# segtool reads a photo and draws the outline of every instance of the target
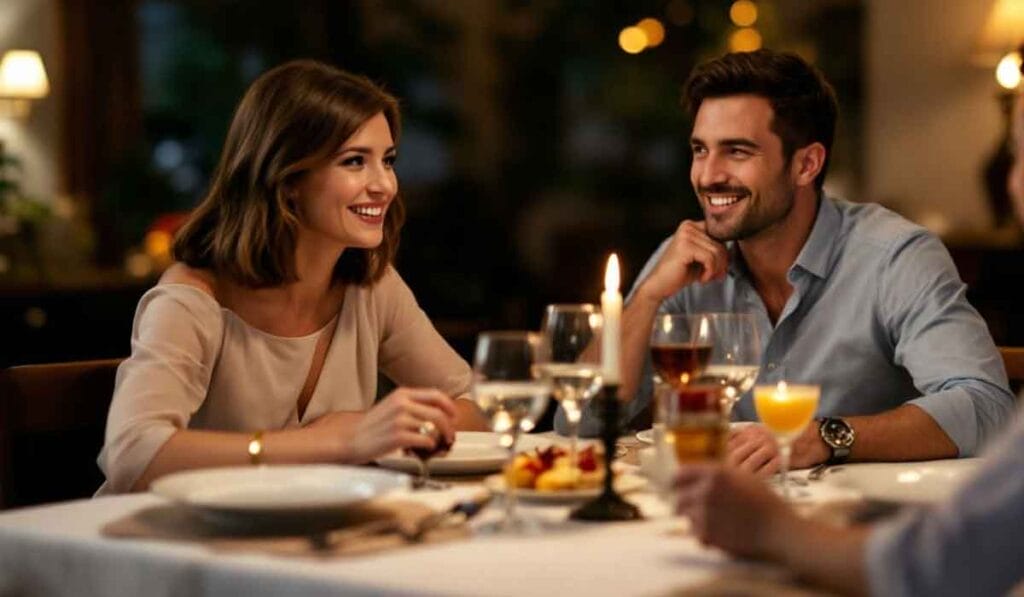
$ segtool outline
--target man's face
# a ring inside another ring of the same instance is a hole
[[[1024,226],[1024,95],[1019,95],[1015,104],[1013,118],[1013,148],[1014,160],[1008,179],[1008,189],[1011,196],[1016,216],[1019,222]]]
[[[704,99],[698,110],[691,138],[692,158],[691,181],[704,212],[709,236],[721,241],[749,239],[767,230],[785,219],[792,210],[796,187],[789,174],[789,160],[784,159],[781,139],[771,129],[773,111],[768,100],[753,94]]]

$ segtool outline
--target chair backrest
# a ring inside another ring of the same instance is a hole
[[[15,366],[0,370],[0,509],[90,496],[101,484],[103,477],[95,462],[103,443],[105,423],[113,392],[116,370],[122,359],[111,359],[49,364]]]
[[[1017,347],[999,346],[999,352],[1002,357],[1011,388],[1018,392],[1024,384],[1024,347]]]

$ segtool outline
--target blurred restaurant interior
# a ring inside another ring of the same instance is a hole
[[[255,75],[287,59],[310,56],[369,76],[400,97],[405,115],[398,172],[409,213],[397,266],[427,312],[464,356],[481,329],[533,327],[544,303],[597,300],[603,261],[613,249],[621,254],[627,287],[653,249],[684,219],[699,214],[689,182],[688,117],[679,105],[679,87],[694,64],[728,50],[764,47],[794,50],[820,67],[837,89],[842,110],[836,149],[826,190],[836,197],[880,203],[933,230],[945,240],[998,344],[1024,344],[1024,326],[1007,281],[1019,267],[1023,236],[1012,218],[1005,190],[1008,90],[997,82],[996,66],[1024,30],[1022,3],[1003,0],[739,0],[534,1],[308,0],[294,3],[230,0],[6,0],[0,4],[0,50],[26,81],[4,80],[0,142],[0,366],[126,356],[135,302],[167,266],[169,240],[181,217],[203,194],[234,106]]]

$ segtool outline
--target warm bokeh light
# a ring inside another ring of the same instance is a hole
[[[1022,62],[1022,57],[1016,52],[1011,52],[1003,57],[1000,61],[996,69],[996,78],[999,85],[1008,90],[1016,89],[1019,85],[1021,81],[1021,74],[1020,70]]]
[[[630,54],[636,54],[644,50],[647,46],[647,36],[643,29],[636,26],[625,27],[620,33],[618,40],[620,48],[624,51]]]
[[[752,52],[762,48],[762,38],[760,34],[756,29],[750,28],[741,28],[732,33],[729,39],[729,47],[731,52]]]
[[[735,25],[739,27],[750,27],[757,21],[758,15],[758,9],[756,4],[751,0],[738,0],[732,4],[729,13],[730,18]]]
[[[636,26],[645,32],[646,39],[646,45],[651,48],[656,47],[662,43],[665,37],[665,29],[659,20],[652,18],[645,18],[638,22]]]
[[[9,50],[3,56],[0,66],[0,97],[23,99],[39,99],[47,96],[50,90],[48,80],[42,60],[38,52],[31,50]]]
[[[672,24],[678,26],[684,26],[690,24],[694,18],[694,11],[688,0],[671,0],[667,5],[665,9],[665,14],[668,21]]]
[[[145,252],[149,257],[158,262],[170,259],[170,253],[172,237],[168,232],[160,230],[156,230],[147,233],[144,240],[145,248]]]

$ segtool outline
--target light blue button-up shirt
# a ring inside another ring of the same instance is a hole
[[[949,500],[930,508],[909,511],[894,519],[873,528],[867,542],[865,557],[871,594],[892,597],[926,595],[931,597],[971,595],[1005,595],[1016,585],[1015,596],[1022,593],[1024,577],[1024,418],[1017,418],[1004,438],[996,441],[976,475]]]
[[[1014,402],[1000,357],[983,320],[965,298],[966,289],[944,245],[925,229],[876,204],[858,204],[823,198],[810,235],[787,276],[794,290],[774,327],[756,290],[735,244],[729,242],[730,264],[726,278],[706,284],[692,284],[665,300],[659,308],[660,313],[751,312],[757,319],[762,346],[762,361],[757,384],[772,384],[781,381],[820,384],[822,391],[817,416],[873,415],[908,403],[918,406],[935,419],[964,456],[970,455],[1009,418]],[[624,410],[633,428],[649,425],[653,374],[648,355],[637,396]],[[734,417],[740,420],[758,420],[749,392],[735,406]],[[598,414],[592,407],[585,412],[580,433],[594,436],[600,429]],[[637,278],[630,297],[655,266],[669,243],[667,239],[649,260]],[[564,418],[560,412],[555,424],[564,430]]]

